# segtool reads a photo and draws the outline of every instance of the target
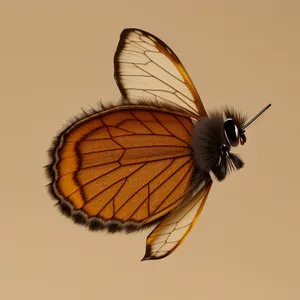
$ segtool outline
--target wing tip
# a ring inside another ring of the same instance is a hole
[[[142,259],[140,260],[143,261],[151,260],[153,259],[151,253],[151,245],[146,245],[145,253]]]
[[[151,257],[148,257],[144,256],[141,260],[141,262],[149,260],[151,260]]]
[[[147,245],[146,248],[144,256],[141,260],[141,262],[145,261],[154,260],[160,260],[168,256],[170,253],[169,251],[166,253],[162,255],[158,256],[153,256],[152,253],[152,249],[151,245]]]
[[[157,257],[150,255],[152,254],[147,255],[147,252],[141,260],[141,262],[145,261],[156,260],[160,260],[164,258],[170,254],[168,253],[162,256]]]
[[[147,261],[156,260],[160,259],[160,257],[157,258],[150,255],[151,256],[146,256],[146,253],[143,258],[142,257],[141,262]]]

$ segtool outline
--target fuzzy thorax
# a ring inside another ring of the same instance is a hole
[[[192,143],[194,159],[198,170],[202,172],[208,173],[212,171],[216,178],[220,181],[224,179],[231,171],[242,168],[244,164],[240,158],[237,155],[230,152],[231,147],[226,138],[224,130],[224,120],[223,113],[219,112],[215,112],[208,117],[203,117],[196,123],[192,138]]]

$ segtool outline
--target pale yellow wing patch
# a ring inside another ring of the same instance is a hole
[[[161,40],[148,32],[136,29],[126,29],[122,32],[114,60],[115,68],[115,78],[122,94],[126,100],[132,103],[138,102],[142,100],[146,102],[154,101],[160,104],[168,104],[176,108],[187,111],[195,118],[198,119],[202,116],[206,116],[206,112],[196,89],[184,67],[174,52]]]
[[[186,201],[167,216],[151,233],[148,237],[146,243],[146,252],[144,258],[141,260],[151,260],[164,258],[174,251],[182,242],[196,222],[204,206],[212,185],[212,181],[207,184],[195,195],[191,199]]]

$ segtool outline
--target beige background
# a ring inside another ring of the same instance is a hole
[[[143,0],[129,1],[0,1],[0,80],[1,180],[0,285],[1,299],[64,299],[206,299],[257,299],[300,299],[299,275],[300,261],[299,137],[299,81],[300,53],[299,30],[299,1],[207,1]],[[247,163],[245,169],[235,173],[222,183],[215,183],[204,211],[195,228],[179,249],[166,259],[141,263],[148,231],[128,236],[90,232],[60,215],[45,190],[46,180],[42,168],[47,162],[46,152],[53,136],[70,117],[100,100],[116,100],[120,95],[113,78],[112,59],[122,28],[135,27],[147,30],[161,38],[178,54],[196,85],[206,107],[211,110],[225,104],[231,104],[251,115],[270,102],[274,105],[248,132],[248,144],[238,151]]]

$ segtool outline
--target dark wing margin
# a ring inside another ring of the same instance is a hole
[[[142,101],[148,103],[156,103],[159,105],[166,105],[178,110],[183,110],[189,113],[191,118],[198,119],[207,115],[199,95],[192,81],[180,60],[172,50],[161,40],[152,34],[138,29],[130,28],[122,31],[117,49],[114,58],[114,76],[121,93],[125,100],[131,103],[139,103]]]

